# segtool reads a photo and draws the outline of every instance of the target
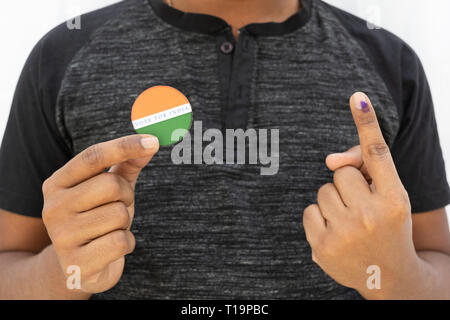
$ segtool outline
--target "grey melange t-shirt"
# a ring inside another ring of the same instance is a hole
[[[217,17],[179,12],[158,0],[127,0],[81,17],[81,30],[69,30],[65,23],[49,33],[36,45],[25,66],[17,88],[0,153],[0,207],[23,215],[40,217],[42,208],[41,183],[75,155],[90,145],[135,133],[129,117],[133,103],[142,91],[156,85],[170,85],[182,91],[190,100],[195,121],[201,121],[203,129],[279,129],[279,171],[275,176],[260,175],[261,165],[229,164],[172,164],[171,155],[172,147],[164,147],[143,171],[136,187],[136,212],[132,229],[137,241],[135,252],[127,257],[123,277],[116,287],[93,298],[102,299],[153,298],[258,299],[342,299],[361,298],[354,290],[340,286],[313,263],[302,223],[302,211],[310,204],[316,202],[316,193],[320,186],[332,180],[332,173],[327,170],[323,160],[328,154],[343,151],[359,143],[347,100],[354,91],[364,91],[371,97],[401,178],[410,195],[413,212],[418,213],[443,207],[449,203],[449,191],[436,126],[430,90],[419,59],[405,43],[385,30],[370,29],[365,21],[317,0],[303,0],[301,10],[283,23],[252,24],[242,29],[237,42],[228,25]]]

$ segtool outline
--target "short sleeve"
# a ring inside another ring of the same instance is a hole
[[[34,217],[40,217],[43,205],[42,184],[51,174],[67,162],[70,158],[70,151],[58,131],[55,118],[55,99],[49,97],[49,93],[55,89],[47,86],[58,86],[58,83],[49,83],[41,79],[42,73],[47,71],[50,66],[42,65],[41,53],[42,39],[32,51],[23,69],[14,95],[9,118],[0,149],[0,208],[19,214]]]
[[[399,131],[392,147],[392,154],[400,177],[409,195],[413,213],[426,212],[444,207],[450,203],[450,194],[442,151],[440,145],[431,92],[423,67],[418,57],[411,48],[405,45],[401,53],[402,59],[401,65],[402,83],[402,105],[399,111],[401,121]]]
[[[70,30],[65,22],[53,29],[42,38],[34,48],[26,62],[17,85],[12,104],[9,118],[0,150],[0,208],[19,214],[34,217],[41,217],[43,203],[42,192],[42,183],[56,171],[68,162],[73,156],[70,137],[61,123],[58,127],[56,119],[56,108],[58,96],[66,71],[75,56],[89,40],[92,34],[112,17],[120,13],[124,2],[119,2],[107,7],[82,15],[83,27],[79,30]]]

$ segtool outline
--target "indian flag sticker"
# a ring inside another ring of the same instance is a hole
[[[148,89],[138,96],[132,108],[132,123],[134,128],[138,134],[149,134],[157,137],[161,146],[168,146],[176,143],[182,140],[183,136],[176,135],[176,139],[172,141],[172,134],[179,129],[187,131],[190,129],[193,117],[191,105],[186,97],[181,92],[174,88],[169,86],[156,86]]]

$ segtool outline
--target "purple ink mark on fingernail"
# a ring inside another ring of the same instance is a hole
[[[368,113],[370,110],[369,106],[365,101],[361,101],[360,103],[361,107],[361,109],[364,113]]]

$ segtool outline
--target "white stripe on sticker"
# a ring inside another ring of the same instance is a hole
[[[133,126],[135,130],[136,130],[164,121],[192,112],[191,104],[185,104],[154,114],[133,121]]]

